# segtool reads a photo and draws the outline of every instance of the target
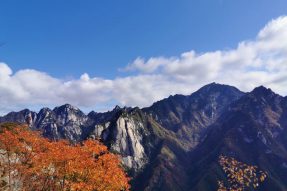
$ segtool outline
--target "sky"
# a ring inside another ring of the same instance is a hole
[[[90,110],[101,111],[109,110],[116,105],[125,106],[150,106],[153,102],[175,94],[183,94],[188,95],[204,85],[213,82],[233,85],[244,91],[250,91],[255,87],[261,85],[272,88],[276,92],[282,95],[287,95],[287,19],[287,0],[180,0],[147,0],[143,1],[133,0],[87,0],[83,1],[75,0],[29,0],[25,1],[3,0],[0,5],[0,114],[27,108],[35,110],[45,106],[52,107],[66,103],[70,103],[86,111]]]

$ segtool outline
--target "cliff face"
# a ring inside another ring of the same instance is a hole
[[[220,154],[234,157],[248,163],[257,165],[268,172],[271,178],[264,188],[278,188],[277,190],[287,189],[286,183],[287,165],[287,126],[287,98],[282,97],[263,87],[259,87],[248,93],[244,93],[233,87],[213,83],[203,87],[196,92],[188,96],[176,95],[157,102],[150,107],[141,109],[137,108],[121,108],[117,106],[111,111],[103,113],[91,112],[87,115],[71,105],[67,104],[53,109],[44,108],[38,113],[27,110],[12,112],[0,118],[0,122],[12,121],[13,122],[28,123],[32,129],[42,131],[43,135],[51,139],[67,139],[74,143],[88,138],[99,139],[114,152],[121,155],[123,164],[133,178],[132,185],[134,190],[216,190],[217,180],[222,178],[222,172],[218,171],[219,167],[217,161]]]
[[[124,109],[119,109],[118,107],[116,115],[111,121],[106,121],[100,124],[95,123],[93,130],[88,133],[90,138],[99,138],[107,145],[108,145],[111,151],[121,154],[123,162],[127,168],[131,169],[134,173],[138,171],[148,162],[148,158],[144,148],[144,138],[149,135],[145,128],[143,120],[139,118],[135,118],[135,111],[131,112]]]

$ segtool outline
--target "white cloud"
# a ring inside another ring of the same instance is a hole
[[[86,73],[82,75],[79,79],[69,80],[58,79],[39,71],[27,69],[17,71],[15,74],[6,63],[0,63],[0,113],[8,111],[12,109],[20,109],[20,107],[31,107],[47,105],[54,105],[66,103],[70,103],[83,108],[93,108],[97,111],[97,106],[111,105],[111,103],[130,106],[148,106],[153,102],[173,94],[189,94],[204,85],[211,82],[215,82],[233,85],[244,91],[251,91],[255,86],[264,85],[283,95],[287,95],[287,89],[285,88],[287,84],[287,17],[279,17],[266,25],[253,40],[240,42],[236,48],[229,50],[219,50],[210,52],[198,53],[193,50],[182,54],[177,57],[153,57],[146,60],[140,57],[136,59],[132,63],[128,64],[124,71],[133,71],[135,75],[112,79],[106,79],[95,77],[91,77]]]
[[[144,73],[151,73],[155,72],[158,68],[167,64],[171,61],[171,58],[168,59],[163,57],[153,58],[153,57],[146,61],[142,58],[138,57],[130,64],[123,69],[121,70],[124,71],[140,71]]]

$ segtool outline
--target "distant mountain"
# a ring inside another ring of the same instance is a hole
[[[281,96],[276,94],[271,90],[261,86],[248,93],[235,102],[231,104],[228,110],[213,124],[202,143],[194,150],[190,152],[189,161],[189,170],[190,190],[216,190],[216,180],[223,179],[222,173],[219,169],[219,165],[216,160],[220,154],[234,157],[249,164],[255,164],[268,173],[269,178],[260,188],[260,190],[287,190],[287,117],[287,99]]]
[[[31,129],[42,131],[44,136],[54,140],[65,138],[75,143],[88,138],[100,139],[114,152],[122,156],[123,163],[133,178],[132,183],[133,190],[217,190],[217,180],[225,179],[218,163],[218,157],[222,154],[233,157],[248,164],[256,165],[268,173],[268,179],[259,189],[264,190],[287,190],[287,98],[276,94],[263,86],[256,88],[251,93],[244,93],[232,86],[213,83],[207,85],[190,95],[174,95],[155,103],[150,107],[141,109],[137,108],[121,108],[117,106],[111,111],[103,113],[97,113],[93,111],[86,115],[77,108],[68,104],[52,109],[44,108],[38,113],[33,112],[26,109],[19,112],[12,112],[0,118],[0,122],[14,122],[27,123]]]

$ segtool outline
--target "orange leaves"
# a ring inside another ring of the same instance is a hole
[[[222,181],[218,181],[218,191],[223,191],[227,190],[234,191],[242,191],[248,188],[252,188],[255,189],[260,186],[258,185],[262,182],[267,178],[267,173],[260,170],[258,170],[258,167],[245,164],[234,159],[234,158],[221,155],[219,158],[219,163],[223,169],[227,176],[227,179],[229,184],[229,188],[226,188]]]
[[[93,153],[93,155],[100,155],[102,153],[107,152],[107,147],[101,144],[97,141],[92,140],[88,140],[84,142],[83,145],[83,149],[84,149],[90,153]]]
[[[71,145],[66,141],[51,142],[46,139],[41,137],[38,133],[28,130],[28,128],[22,126],[18,126],[11,129],[4,129],[0,135],[0,148],[2,153],[1,164],[1,171],[5,172],[10,178],[8,182],[9,188],[15,188],[21,184],[21,190],[29,191],[30,190],[39,190],[52,191],[56,190],[69,191],[78,191],[82,190],[86,191],[103,190],[109,191],[124,190],[129,190],[128,178],[120,165],[120,161],[117,155],[108,152],[107,147],[96,141],[89,140],[77,145]]]

